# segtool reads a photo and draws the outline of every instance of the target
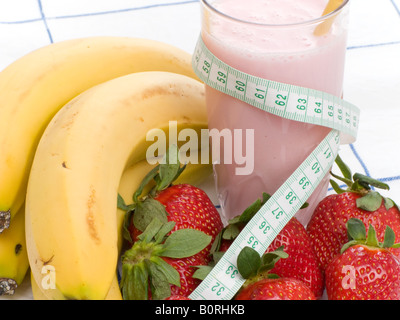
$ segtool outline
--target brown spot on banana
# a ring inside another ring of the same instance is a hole
[[[43,266],[45,266],[51,263],[54,257],[54,255],[52,256],[47,260],[45,261],[46,260],[42,260]]]
[[[96,190],[91,185],[91,189],[89,197],[87,204],[87,208],[88,210],[86,216],[86,220],[88,227],[89,234],[96,244],[100,244],[101,242],[96,227],[94,215],[93,207],[96,201]]]

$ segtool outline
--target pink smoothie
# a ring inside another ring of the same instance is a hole
[[[321,16],[328,0],[248,0],[244,1],[230,0],[210,1],[213,7],[225,15],[218,14],[207,8],[203,12],[202,38],[209,49],[220,59],[226,63],[246,73],[272,80],[321,90],[338,96],[342,96],[342,90],[346,43],[346,31],[347,9],[336,17],[328,33],[321,36],[314,35],[316,24],[307,23],[295,26],[268,26],[265,24],[292,24],[317,19]],[[295,170],[329,132],[329,128],[284,119],[268,113],[206,86],[206,96],[209,115],[209,128],[224,129],[254,129],[254,171],[248,175],[235,175],[236,164],[224,164],[223,157],[214,167],[217,192],[224,218],[229,219],[241,213],[248,206],[265,192],[273,194]],[[308,201],[310,207],[300,210],[296,215],[303,224],[307,224],[317,203],[326,195],[329,181],[328,174]]]

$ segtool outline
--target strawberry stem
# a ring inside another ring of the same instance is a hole
[[[364,194],[371,190],[371,186],[381,189],[385,190],[389,190],[389,186],[385,183],[360,173],[356,173],[352,175],[350,168],[346,165],[339,155],[336,156],[335,162],[340,170],[343,176],[342,177],[331,172],[331,175],[335,178],[345,183],[349,188],[346,190],[341,189],[336,183],[333,184],[331,179],[331,184],[337,193],[342,193],[346,191],[351,191],[356,192],[362,193]]]
[[[383,200],[387,210],[394,206],[398,206],[391,199],[382,197],[378,192],[372,190],[373,187],[385,190],[390,190],[389,185],[383,182],[360,173],[355,173],[353,176],[348,166],[343,161],[339,155],[338,155],[335,162],[342,173],[343,177],[337,175],[332,172],[330,173],[332,177],[346,184],[348,188],[342,189],[336,181],[331,178],[330,183],[337,194],[348,192],[353,192],[361,195],[361,197],[357,199],[357,207],[363,210],[372,212],[376,210],[381,206]]]
[[[364,224],[360,219],[356,218],[350,218],[346,224],[349,241],[341,249],[341,254],[350,247],[354,245],[360,244],[365,245],[370,247],[381,248],[399,248],[400,244],[395,244],[395,234],[393,230],[387,225],[386,228],[384,237],[384,241],[381,243],[378,241],[374,227],[370,223],[367,234],[366,228]]]
[[[181,166],[179,159],[179,151],[177,145],[171,145],[162,160],[160,164],[153,168],[144,178],[136,191],[132,197],[133,203],[128,206],[120,195],[118,195],[117,204],[118,208],[125,211],[125,217],[123,227],[123,235],[125,239],[132,243],[129,227],[132,219],[134,225],[138,230],[143,231],[154,218],[157,218],[163,222],[167,222],[167,216],[168,214],[163,205],[154,199],[159,192],[169,187],[180,175],[184,170],[186,166]],[[150,182],[155,182],[155,184],[149,192],[148,194],[143,195],[143,191]]]
[[[162,259],[162,257],[175,258],[183,258],[192,256],[201,251],[209,245],[212,237],[202,232],[195,229],[180,229],[173,232],[167,237],[167,234],[175,227],[175,222],[169,222],[163,223],[159,219],[154,218],[132,246],[132,247],[126,250],[122,256],[122,274],[121,285],[123,296],[125,300],[141,300],[148,299],[148,292],[150,289],[153,300],[164,299],[171,295],[170,284],[175,285],[180,287],[180,276],[177,270]]]
[[[273,251],[264,253],[261,257],[257,251],[250,247],[246,246],[240,252],[237,258],[237,267],[239,272],[243,278],[251,281],[255,278],[268,277],[268,272],[275,267],[274,266],[279,259],[288,257],[288,253],[284,252],[284,247],[282,246]]]

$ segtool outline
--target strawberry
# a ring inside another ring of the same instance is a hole
[[[400,300],[400,260],[387,249],[391,247],[399,247],[400,244],[394,244],[394,231],[388,226],[386,230],[383,243],[378,242],[375,229],[371,224],[369,227],[367,236],[364,223],[360,220],[355,218],[350,218],[347,223],[348,230],[351,240],[342,248],[341,253],[334,258],[328,265],[326,269],[326,286],[328,299],[333,300]]]
[[[269,246],[266,252],[274,251],[283,246],[285,251],[289,256],[288,258],[279,260],[275,265],[271,272],[281,277],[286,277],[295,278],[304,281],[318,299],[322,296],[324,288],[324,279],[312,246],[311,242],[304,226],[294,216],[280,232]],[[260,208],[263,203],[268,200],[268,195],[264,194],[263,200],[258,200],[254,203],[240,216],[230,220],[228,226],[224,228],[220,237],[220,241],[219,248],[215,248],[221,252],[227,251],[233,240],[246,224]],[[215,244],[216,247],[219,245]]]
[[[203,232],[206,234],[211,236],[213,241],[222,229],[223,225],[221,218],[218,212],[208,196],[203,190],[188,184],[180,184],[171,186],[157,194],[154,198],[165,207],[167,214],[167,221],[173,221],[176,223],[173,231],[180,229],[187,228],[195,229]],[[206,260],[210,258],[210,254],[211,244],[201,253]]]
[[[268,248],[267,252],[273,251],[282,246],[284,246],[284,251],[288,254],[288,258],[277,261],[271,272],[283,277],[289,277],[304,281],[314,294],[316,298],[320,298],[322,296],[324,288],[324,279],[322,271],[320,268],[309,237],[304,226],[294,217],[285,225],[285,226],[277,236]]]
[[[192,277],[195,271],[194,265],[195,266],[207,265],[208,261],[201,258],[201,254],[196,254],[187,258],[175,259],[163,257],[163,260],[173,267],[179,274],[180,280],[180,285],[171,285],[170,288],[172,296],[181,296],[188,297],[193,290],[200,284],[200,280]]]
[[[286,277],[280,278],[271,273],[274,264],[282,258],[287,258],[287,254],[283,253],[282,248],[264,254],[261,258],[255,250],[249,247],[244,247],[238,256],[237,264],[240,274],[247,280],[233,299],[238,300],[317,300],[309,287],[302,281],[294,278]]]
[[[119,196],[119,207],[127,212],[124,227],[125,231],[124,235],[131,245],[122,257],[123,271],[123,287],[124,299],[164,299],[171,295],[187,296],[196,288],[200,281],[192,277],[195,270],[194,266],[207,265],[211,258],[210,251],[212,243],[223,227],[222,221],[218,212],[205,192],[197,187],[187,184],[171,185],[183,170],[180,166],[176,156],[176,162],[172,163],[166,158],[165,164],[161,164],[154,169],[144,178],[143,182],[133,197],[134,203],[127,206]],[[152,180],[156,181],[148,194],[143,195],[143,190]]]
[[[292,278],[281,278],[277,279],[263,279],[248,285],[245,287],[236,295],[235,300],[316,300],[312,292],[302,281]]]
[[[383,241],[386,226],[391,227],[396,236],[396,241],[400,240],[400,213],[398,207],[391,199],[382,197],[378,192],[372,190],[372,187],[388,190],[389,186],[381,182],[361,174],[357,173],[352,177],[351,172],[338,155],[336,163],[345,177],[340,177],[332,173],[332,176],[346,183],[348,187],[346,190],[342,190],[334,180],[330,181],[337,193],[326,196],[317,206],[306,229],[311,239],[312,244],[322,270],[324,270],[331,260],[339,253],[341,248],[347,241],[346,223],[351,218],[357,218],[364,222],[366,227],[370,224],[374,226],[379,241]],[[400,249],[390,249],[396,254],[400,257]]]
[[[185,296],[179,295],[171,295],[171,296],[166,298],[165,300],[191,300],[191,299]]]

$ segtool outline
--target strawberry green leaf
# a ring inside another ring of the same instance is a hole
[[[122,293],[124,300],[148,300],[148,272],[143,263],[138,265],[124,264],[123,267],[123,276],[121,280]]]
[[[239,217],[239,221],[245,223],[249,222],[260,209],[271,197],[272,196],[264,192],[262,196],[262,199],[258,199],[254,202],[247,208],[243,211],[243,212]]]
[[[307,202],[303,203],[303,204],[300,208],[300,209],[304,209],[308,207],[310,205],[308,204],[310,203]]]
[[[154,218],[149,224],[141,235],[138,236],[138,239],[145,242],[150,242],[156,235],[159,231],[163,225],[163,224],[158,218]]]
[[[355,173],[353,177],[354,182],[355,181],[358,181],[358,183],[367,189],[371,188],[368,186],[373,186],[377,188],[385,190],[389,190],[390,189],[388,185],[387,184],[375,179],[365,175],[359,173]]]
[[[277,261],[283,258],[283,259],[288,258],[289,255],[283,250],[285,246],[281,246],[275,250],[270,252],[265,253],[262,257],[262,260],[263,270],[272,270]]]
[[[247,207],[239,217],[239,222],[243,222],[245,223],[251,220],[251,219],[260,209],[262,205],[262,203],[261,199],[257,199],[257,200]]]
[[[156,189],[159,191],[164,189],[168,187],[176,178],[180,170],[179,155],[179,151],[176,145],[171,145],[165,155],[161,164],[160,163],[159,178],[160,180],[158,181]]]
[[[332,187],[337,194],[340,194],[346,192],[346,190],[342,189],[337,182],[331,179],[330,178],[330,183]]]
[[[210,254],[212,254],[219,251],[220,249],[221,244],[222,240],[222,236],[224,231],[224,229],[220,232],[219,232],[215,238],[210,250]]]
[[[236,224],[229,224],[225,229],[223,232],[222,237],[222,238],[226,240],[230,240],[234,239],[239,235],[240,231],[240,230]]]
[[[246,246],[240,252],[237,258],[237,267],[239,272],[242,276],[245,279],[249,279],[249,278],[257,275],[258,271],[261,266],[261,258],[257,251],[251,248]]]
[[[356,200],[357,207],[364,210],[372,212],[375,211],[381,206],[383,198],[382,197],[379,193],[374,191],[370,191],[365,195],[361,197]]]
[[[203,265],[199,265],[201,266],[195,266],[197,269],[192,276],[192,277],[200,280],[204,280],[211,271],[213,268],[214,267]]]
[[[123,198],[120,194],[118,194],[117,199],[117,208],[118,208],[126,212],[133,210],[135,206],[135,204],[126,205],[126,203]]]
[[[353,186],[353,181],[339,176],[335,174],[332,172],[331,171],[331,176],[345,183],[349,188]],[[332,185],[332,182],[331,183]]]
[[[394,207],[395,207],[399,208],[398,207],[395,202],[391,199],[386,197],[384,197],[384,203],[386,210],[388,210]]]
[[[135,204],[127,205],[126,204],[123,198],[120,194],[118,194],[117,199],[117,208],[124,211],[125,212],[124,221],[122,227],[122,232],[123,238],[131,243],[132,243],[132,240],[131,235],[129,231],[129,227],[131,219],[132,213],[136,205]]]
[[[343,161],[339,155],[336,156],[335,162],[339,168],[344,178],[351,181],[352,177],[352,174],[350,169]],[[351,186],[351,185],[352,184],[348,185]]]
[[[239,215],[229,220],[229,225],[231,225],[241,223],[246,223],[250,221],[253,217],[260,209],[269,199],[272,196],[268,194],[263,192],[262,199],[258,199],[251,204]]]
[[[155,238],[155,243],[157,243],[158,244],[163,242],[167,234],[174,228],[176,224],[174,221],[171,221],[164,224],[156,235]]]
[[[133,239],[131,238],[131,234],[129,230],[129,228],[131,221],[133,213],[133,211],[127,211],[125,214],[122,228],[122,232],[123,238],[131,243],[133,243]]]
[[[166,240],[163,247],[163,251],[162,256],[174,258],[180,258],[189,257],[199,252],[209,245],[211,241],[212,237],[205,234],[205,233],[195,229],[180,229],[172,233]]]
[[[215,252],[212,254],[213,258],[213,261],[216,263],[220,260],[225,253],[226,252],[218,251],[220,252]]]
[[[158,165],[152,169],[144,178],[139,186],[138,190],[134,193],[133,197],[133,201],[134,203],[138,203],[139,200],[138,199],[142,194],[145,187],[146,186],[147,186],[150,181],[154,179],[154,177],[158,174],[160,167],[160,165]]]
[[[347,230],[348,234],[352,240],[361,241],[365,241],[366,239],[366,229],[364,224],[360,219],[354,218],[350,218],[347,222],[346,227],[347,225]]]
[[[171,291],[169,282],[164,273],[159,267],[158,265],[148,260],[145,261],[146,266],[149,271],[150,286],[153,300],[163,300],[171,295]]]
[[[168,222],[167,216],[168,214],[164,206],[158,201],[151,198],[146,198],[145,200],[137,203],[133,217],[133,222],[136,228],[140,230],[140,231],[144,231],[150,223],[154,218],[158,218],[161,222],[165,223]]]
[[[372,246],[379,247],[379,243],[376,234],[376,232],[373,226],[370,223],[369,227],[366,242],[366,244]]]
[[[395,234],[393,230],[388,226],[386,226],[384,237],[384,241],[382,245],[383,248],[390,248],[394,246],[395,242]]]
[[[180,276],[177,270],[160,257],[152,257],[151,259],[153,263],[157,266],[157,270],[158,270],[163,273],[168,282],[169,283],[174,285],[180,287]]]

